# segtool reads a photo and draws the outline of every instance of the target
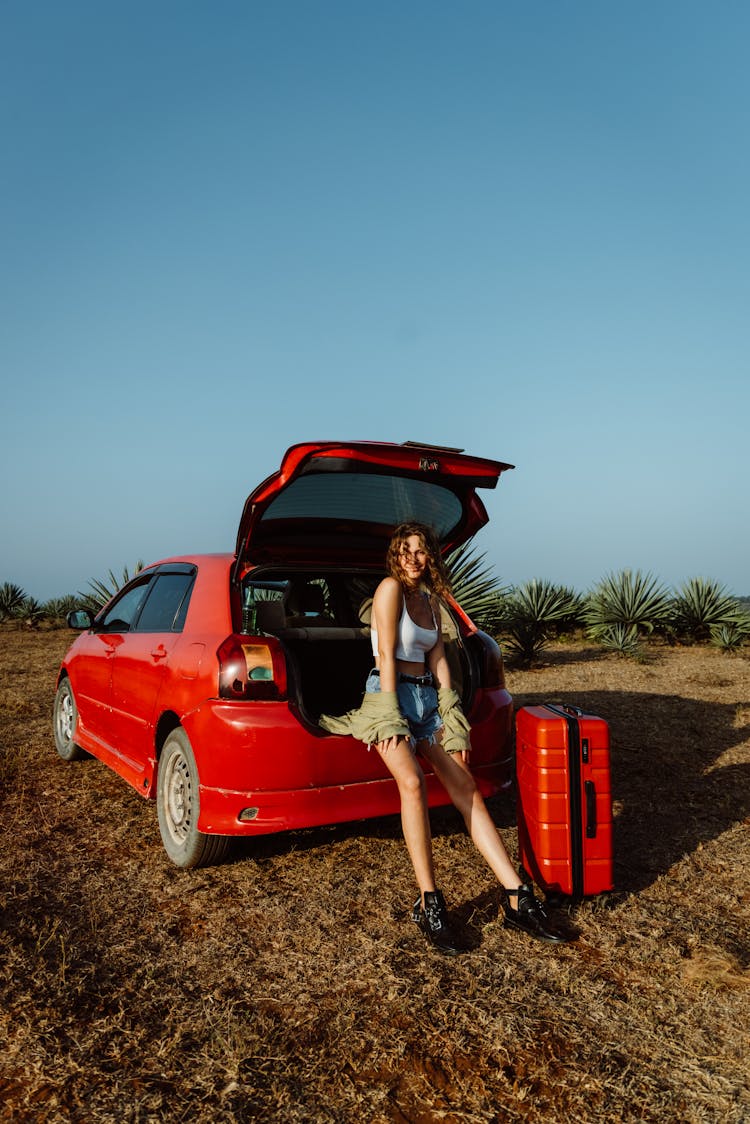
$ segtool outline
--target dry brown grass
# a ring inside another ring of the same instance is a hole
[[[2,853],[0,1121],[303,1121],[348,1122],[631,1121],[737,1122],[750,1119],[747,1028],[750,1022],[748,801],[750,762],[750,662],[706,649],[657,649],[649,663],[634,664],[572,644],[553,649],[540,670],[509,672],[509,684],[519,704],[555,698],[578,703],[608,718],[612,731],[618,892],[575,909],[580,940],[562,948],[536,945],[498,924],[498,892],[451,809],[434,814],[435,848],[441,882],[473,948],[454,962],[432,953],[407,917],[415,891],[396,818],[256,840],[221,868],[189,873],[171,867],[161,849],[154,809],[97,761],[64,764],[53,751],[50,718],[55,673],[68,633],[0,633],[0,786],[5,844]],[[511,853],[516,844],[512,803],[507,797],[490,803]]]

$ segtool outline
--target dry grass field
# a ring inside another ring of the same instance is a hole
[[[498,892],[452,808],[432,814],[440,882],[472,949],[453,961],[433,953],[407,917],[415,892],[396,817],[243,843],[229,864],[185,873],[169,865],[160,845],[154,808],[94,759],[67,765],[54,752],[50,718],[57,664],[70,638],[66,631],[0,633],[0,788],[4,842],[0,859],[0,1121],[81,1122],[449,1122],[749,1121],[750,931],[750,659],[701,648],[653,648],[646,662],[632,663],[573,643],[552,648],[540,669],[508,672],[517,705],[548,699],[576,702],[610,721],[616,820],[616,892],[569,910],[580,939],[563,947],[538,945],[500,925]],[[511,796],[489,804],[511,853],[517,848]]]

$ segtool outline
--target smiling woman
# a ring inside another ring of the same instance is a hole
[[[444,900],[435,880],[425,776],[416,754],[428,764],[465,821],[470,837],[506,891],[505,922],[546,942],[562,942],[567,939],[553,924],[530,887],[523,884],[513,867],[469,767],[470,730],[453,685],[441,629],[441,602],[451,591],[435,530],[419,522],[407,522],[395,528],[385,558],[388,574],[379,584],[373,598],[371,640],[375,667],[367,677],[365,698],[361,707],[340,720],[323,717],[321,725],[335,732],[347,732],[372,742],[398,786],[403,834],[420,892],[411,916],[437,950],[453,956],[462,950],[461,942],[451,925]]]

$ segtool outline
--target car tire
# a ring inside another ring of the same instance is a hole
[[[77,707],[74,694],[69,680],[66,676],[61,681],[58,686],[55,698],[53,712],[53,724],[55,745],[58,754],[65,761],[72,762],[90,756],[73,740],[77,721]]]
[[[173,864],[182,868],[195,868],[219,863],[225,857],[230,840],[225,836],[204,834],[197,829],[200,808],[199,777],[193,752],[187,735],[181,727],[168,734],[159,759],[157,777],[157,809],[160,832],[164,847]]]

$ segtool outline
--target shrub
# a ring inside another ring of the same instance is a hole
[[[27,595],[21,587],[13,583],[5,582],[0,588],[0,620],[4,620],[16,616],[19,609],[27,598]]]
[[[722,650],[728,652],[736,652],[750,637],[750,616],[734,622],[724,623],[714,626],[710,632],[711,643]]]
[[[81,603],[79,598],[73,595],[67,595],[65,596],[51,599],[44,603],[43,607],[46,618],[53,621],[58,620],[64,621],[69,612],[79,607]]]
[[[445,560],[455,599],[479,628],[492,634],[498,630],[502,616],[504,598],[509,592],[508,587],[503,587],[490,566],[485,565],[485,554],[474,554],[471,544],[467,543],[448,554]]]
[[[501,629],[505,648],[522,664],[528,666],[536,661],[559,624],[571,615],[570,591],[545,580],[533,579],[521,587],[514,590],[504,603]]]
[[[95,613],[99,612],[131,578],[138,574],[145,564],[140,559],[134,567],[133,574],[129,574],[127,566],[123,568],[121,579],[117,578],[111,569],[105,579],[89,579],[90,592],[78,592],[78,605],[89,609]]]
[[[668,627],[671,613],[671,601],[667,589],[650,574],[634,573],[627,569],[617,574],[610,574],[601,581],[587,597],[584,617],[588,634],[594,639],[602,643],[602,638],[612,637],[611,628],[621,625],[623,629],[634,629],[638,636],[651,633],[656,629]]]
[[[575,632],[584,626],[585,620],[586,601],[584,597],[571,587],[559,586],[562,602],[562,615],[551,623],[554,633],[559,636]]]
[[[672,625],[677,635],[697,642],[706,641],[714,635],[715,630],[725,628],[728,636],[734,626],[739,624],[747,618],[738,600],[727,593],[726,589],[717,582],[701,578],[692,578],[684,584],[673,599],[671,609]]]
[[[30,596],[26,596],[13,612],[13,617],[29,627],[34,628],[47,616],[44,605],[34,598]]]
[[[632,625],[615,624],[601,628],[596,638],[598,643],[606,650],[618,653],[622,655],[638,659],[642,654],[641,640],[637,628]]]

